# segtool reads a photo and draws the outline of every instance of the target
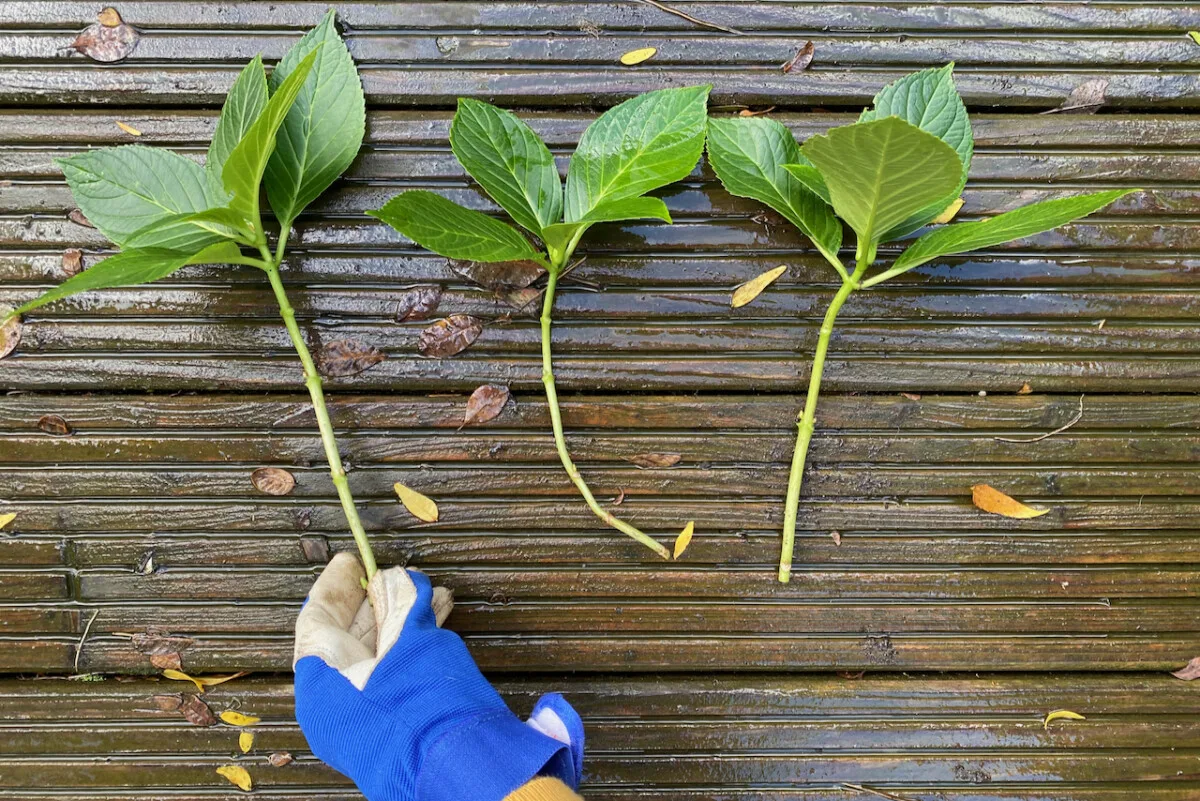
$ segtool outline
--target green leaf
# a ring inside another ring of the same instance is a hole
[[[686,177],[695,167],[703,150],[707,97],[711,87],[706,85],[648,92],[621,103],[600,116],[584,133],[570,162],[566,186],[565,222],[581,222],[593,209],[605,203],[638,196]]]
[[[804,163],[784,164],[785,169],[811,192],[817,195],[827,204],[831,204],[829,189],[819,171],[805,159]]]
[[[254,225],[259,219],[259,204],[260,186],[267,162],[276,145],[276,133],[300,92],[316,58],[316,53],[310,53],[272,95],[262,113],[254,122],[226,160],[221,176],[224,187],[232,196],[228,206]]]
[[[266,76],[261,56],[257,55],[237,77],[227,96],[211,141],[205,165],[211,177],[220,185],[223,167],[231,153],[263,111],[268,101],[268,94]]]
[[[934,230],[921,237],[902,253],[888,272],[889,277],[943,256],[967,252],[997,245],[1048,231],[1098,211],[1121,197],[1140,190],[1121,189],[1046,201],[1034,204],[981,221],[951,225]]]
[[[537,134],[512,113],[480,101],[461,98],[450,129],[450,141],[454,154],[466,170],[483,188],[519,225],[538,235],[548,226],[558,223],[562,219],[563,189],[553,156]]]
[[[962,166],[954,149],[936,137],[896,117],[889,117],[881,120],[844,126],[806,140],[801,150],[826,180],[835,212],[853,228],[862,241],[874,246],[885,232],[957,189]]]
[[[671,219],[667,207],[660,199],[649,197],[640,197],[620,200],[602,204],[593,209],[582,221],[570,223],[560,223],[546,227],[542,233],[543,240],[552,253],[564,251],[578,232],[585,231],[594,224],[602,222],[614,222],[643,219],[657,219],[670,223]]]
[[[200,211],[225,204],[225,199],[210,180],[201,165],[169,151],[137,145],[91,150],[59,161],[76,202],[88,220],[109,239],[118,245],[124,246],[132,234],[169,217]],[[182,224],[179,231],[170,227],[160,230],[158,239],[147,239],[144,244],[152,247],[159,241],[169,242],[180,249],[197,248],[220,237]]]
[[[794,224],[832,261],[837,263],[837,252],[841,245],[842,227],[825,201],[784,167],[788,164],[799,164],[811,168],[790,130],[778,121],[763,117],[743,118],[710,118],[708,129],[708,150],[709,162],[726,190],[735,195],[760,201],[779,213]]]
[[[352,59],[336,28],[334,11],[330,10],[319,25],[307,33],[290,49],[271,74],[270,85],[273,94],[277,94],[311,54],[315,58],[311,73],[303,84],[276,137],[276,148],[268,162],[265,183],[270,204],[283,229],[287,230],[295,218],[348,168],[360,150],[365,130],[365,101],[362,86]]]
[[[247,227],[241,215],[229,208],[221,207],[170,216],[153,223],[128,237],[125,247],[156,247],[175,250],[186,251],[191,237],[198,231],[233,240],[251,240],[255,233]],[[178,234],[172,237],[165,236],[165,231]]]
[[[52,302],[89,290],[145,284],[168,276],[188,264],[215,262],[238,255],[237,246],[227,242],[213,245],[195,252],[184,252],[159,248],[131,248],[110,256],[15,310],[14,315],[23,314]]]
[[[938,137],[955,149],[962,165],[962,176],[956,191],[930,205],[884,235],[880,241],[888,241],[905,236],[929,223],[960,195],[965,186],[973,154],[973,136],[967,112],[953,81],[953,62],[941,68],[924,70],[905,77],[885,87],[875,96],[873,108],[863,112],[859,121],[866,122],[891,116],[897,116]]]
[[[366,213],[383,221],[423,247],[448,258],[487,262],[515,261],[529,259],[544,265],[545,259],[522,234],[512,227],[479,212],[464,208],[434,193],[423,190],[412,190],[397,195],[381,208]]]

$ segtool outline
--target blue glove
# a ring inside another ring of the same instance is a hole
[[[398,568],[377,572],[365,593],[362,588],[363,570],[356,557],[342,552],[333,558],[314,585],[297,621],[294,668],[296,716],[314,754],[354,781],[369,801],[498,801],[537,775],[552,776],[577,789],[582,770],[583,730],[579,716],[560,695],[542,696],[527,724],[517,718],[481,674],[459,636],[439,627],[453,606],[449,591],[433,589],[426,575]]]

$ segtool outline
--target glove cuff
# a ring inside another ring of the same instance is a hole
[[[571,785],[576,780],[573,762],[568,746],[534,730],[508,710],[470,719],[451,728],[425,749],[416,781],[416,801],[500,801],[539,774],[556,777]]]

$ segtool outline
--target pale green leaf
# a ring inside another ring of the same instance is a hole
[[[594,208],[582,221],[570,223],[559,223],[546,227],[542,233],[543,240],[552,253],[562,252],[569,246],[572,239],[580,235],[594,224],[604,222],[615,222],[644,219],[657,219],[668,223],[672,221],[666,205],[659,198],[645,197],[637,197],[604,203]]]
[[[889,117],[881,120],[844,126],[807,140],[800,149],[820,172],[828,187],[835,212],[855,230],[861,241],[874,245],[882,235],[914,214],[957,189],[962,166],[954,149],[936,137],[896,117]]]
[[[76,202],[89,221],[109,239],[118,245],[124,246],[133,234],[169,217],[201,211],[225,204],[225,199],[200,166],[192,161],[169,151],[137,145],[91,150],[59,161]],[[172,247],[185,250],[219,239],[217,235],[181,223],[182,231],[167,227],[159,231],[159,241],[172,242]],[[149,239],[143,243],[148,246],[156,245],[157,241]]]
[[[253,234],[240,214],[225,206],[170,216],[153,223],[129,236],[126,243],[126,247],[147,247],[151,246],[182,251],[187,250],[195,232],[200,231],[226,239],[251,239]]]
[[[805,160],[805,163],[785,164],[785,169],[811,192],[817,195],[827,204],[831,204],[829,189],[819,171]]]
[[[911,269],[936,258],[990,247],[1048,231],[1098,211],[1121,197],[1139,190],[1121,189],[1046,201],[1027,206],[980,221],[955,224],[934,230],[921,237],[902,253],[888,272],[889,276]]]
[[[789,129],[776,120],[763,117],[710,118],[708,130],[708,150],[709,162],[726,190],[735,195],[758,200],[778,212],[795,225],[833,262],[841,245],[842,227],[825,201],[785,168],[788,163],[811,167]]]
[[[532,260],[544,265],[545,259],[522,234],[512,227],[479,212],[464,208],[434,193],[423,190],[410,190],[392,198],[384,207],[366,213],[385,222],[421,246],[448,258],[487,262]]]
[[[450,141],[454,154],[466,170],[483,188],[519,225],[536,234],[562,220],[563,188],[552,154],[534,131],[512,113],[480,101],[464,98],[460,101],[450,129]]]
[[[311,72],[287,114],[276,136],[276,148],[268,162],[265,180],[267,194],[273,211],[285,231],[297,216],[348,168],[360,150],[365,130],[365,101],[362,86],[352,59],[336,28],[334,11],[330,10],[319,25],[307,33],[290,49],[271,74],[270,85],[273,94],[278,94],[285,83],[311,54],[315,58]]]
[[[220,185],[223,167],[231,153],[263,111],[268,101],[267,79],[261,56],[257,55],[237,77],[227,96],[211,141],[205,165],[211,177]]]
[[[635,197],[687,177],[695,167],[703,150],[707,97],[711,87],[705,85],[648,92],[621,103],[600,116],[584,133],[569,164],[565,200],[565,222],[579,222],[600,204]]]
[[[960,184],[952,194],[931,204],[882,236],[881,241],[890,241],[907,235],[929,223],[960,194],[965,186],[973,154],[973,136],[966,109],[953,82],[953,63],[941,68],[928,69],[904,77],[888,85],[875,96],[873,108],[863,112],[859,122],[867,122],[891,116],[897,116],[938,137],[955,149],[963,166]]]
[[[270,98],[265,108],[230,154],[223,168],[221,177],[224,187],[232,196],[228,206],[251,223],[259,220],[259,199],[261,182],[269,158],[276,145],[276,134],[289,110],[299,94],[316,58],[316,53],[310,53],[296,68]]]
[[[170,275],[190,262],[196,254],[158,248],[135,248],[121,251],[99,262],[17,309],[15,314],[23,314],[52,302],[89,290],[137,285],[151,282]]]

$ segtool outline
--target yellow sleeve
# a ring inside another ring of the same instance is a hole
[[[508,795],[503,801],[582,801],[581,797],[572,792],[568,787],[556,778],[540,777],[529,782]]]

